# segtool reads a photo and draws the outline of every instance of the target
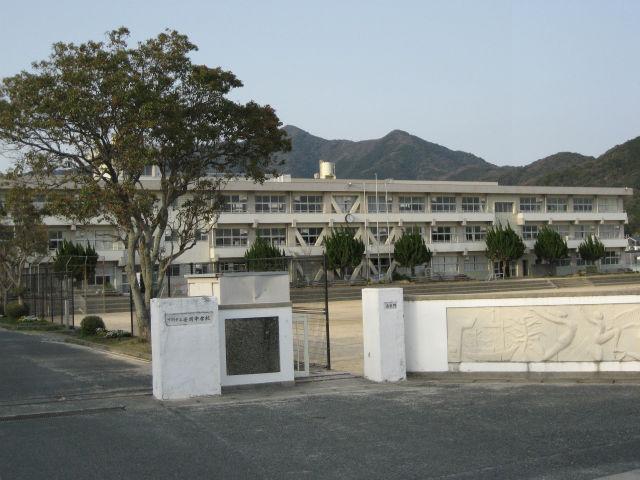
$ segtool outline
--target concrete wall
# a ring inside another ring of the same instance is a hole
[[[405,340],[407,371],[419,372],[453,371],[640,371],[640,295],[621,296],[546,297],[528,298],[454,300],[405,300]]]

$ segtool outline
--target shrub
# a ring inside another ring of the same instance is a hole
[[[6,307],[5,312],[8,317],[14,319],[18,319],[29,314],[29,307],[25,304],[21,304],[18,302],[9,302]]]
[[[98,328],[105,329],[105,325],[101,317],[92,315],[83,318],[81,322],[80,330],[83,335],[95,335]]]

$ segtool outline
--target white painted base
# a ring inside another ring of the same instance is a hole
[[[458,364],[449,364],[449,370],[470,373],[476,372],[479,373],[483,372],[488,373],[496,372],[511,373],[560,373],[601,372],[640,372],[640,362],[636,361],[631,361],[627,362],[532,362],[528,363],[524,362],[462,362]]]

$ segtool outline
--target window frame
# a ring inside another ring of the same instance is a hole
[[[457,200],[455,196],[449,195],[440,195],[436,196],[432,196],[430,203],[431,212],[442,213],[453,213],[457,212]]]

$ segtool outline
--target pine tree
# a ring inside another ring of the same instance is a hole
[[[547,227],[543,227],[539,232],[534,247],[534,251],[538,259],[548,262],[550,265],[555,266],[559,260],[563,259],[568,257],[568,249],[566,240],[561,237],[559,233]]]
[[[344,278],[347,269],[354,268],[361,263],[365,248],[364,243],[359,239],[355,239],[351,231],[346,229],[334,229],[331,234],[325,237],[324,242],[327,259],[328,268],[337,272],[340,278]]]
[[[411,268],[411,277],[415,276],[415,267],[430,261],[432,256],[432,252],[427,247],[422,236],[418,233],[403,233],[402,237],[395,242],[394,251],[394,258],[402,267]]]
[[[578,246],[578,250],[580,257],[584,260],[588,262],[595,262],[605,256],[605,248],[603,244],[599,239],[594,236],[589,236]]]
[[[488,229],[486,237],[486,256],[491,260],[499,263],[500,273],[508,277],[510,274],[510,262],[514,261],[522,257],[526,248],[523,241],[511,227],[509,224],[505,228],[500,224]]]
[[[247,264],[247,270],[256,272],[263,271],[279,271],[286,270],[284,259],[285,255],[283,251],[273,245],[265,239],[257,237],[249,249],[245,252],[244,257]]]

